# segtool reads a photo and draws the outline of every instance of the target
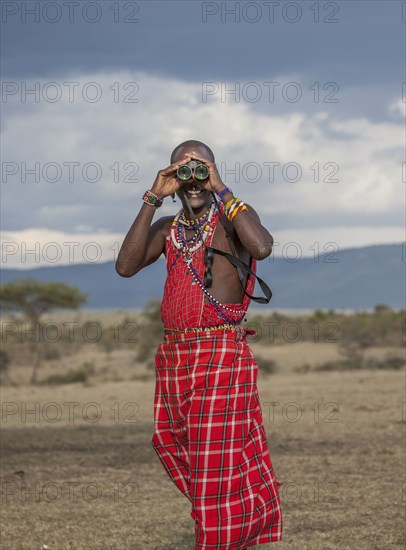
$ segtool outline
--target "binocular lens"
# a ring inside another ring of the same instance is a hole
[[[206,179],[208,177],[209,173],[207,166],[203,164],[199,164],[195,169],[195,175],[197,179],[202,180]]]
[[[179,167],[177,171],[178,176],[181,180],[185,181],[191,178],[192,174],[192,172],[191,168],[187,165],[183,165]]]
[[[192,176],[193,170],[197,180],[204,180],[209,176],[209,172],[208,168],[205,164],[199,163],[196,161],[190,161],[190,163],[182,165],[178,168],[177,172],[178,178],[184,181],[189,180]]]

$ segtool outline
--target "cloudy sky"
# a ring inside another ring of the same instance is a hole
[[[401,91],[405,76],[405,14],[399,1],[277,2],[220,2],[178,1],[104,2],[2,2],[2,258],[4,267],[24,267],[112,260],[140,208],[142,193],[151,187],[159,169],[167,167],[172,149],[187,138],[204,141],[213,149],[220,174],[236,195],[252,205],[275,240],[275,254],[312,256],[319,251],[405,241],[404,191],[405,101]],[[168,198],[155,216],[175,214],[182,206]]]

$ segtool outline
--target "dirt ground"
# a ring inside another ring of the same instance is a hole
[[[190,504],[169,479],[152,447],[154,380],[133,380],[139,366],[118,350],[99,362],[107,373],[116,372],[116,381],[105,376],[95,382],[55,386],[32,386],[21,383],[29,378],[29,370],[21,367],[12,374],[19,385],[2,387],[1,487],[2,491],[1,524],[1,547],[10,550],[145,550],[194,550],[194,522],[190,516]],[[258,382],[264,422],[275,472],[282,483],[281,496],[284,519],[283,542],[257,546],[263,550],[274,548],[301,550],[355,549],[376,550],[405,548],[405,471],[406,413],[405,409],[405,371],[375,370],[297,373],[294,368],[305,363],[314,365],[337,356],[337,351],[331,344],[297,343],[292,345],[267,347],[252,344],[253,353],[277,360],[278,371],[270,376],[260,375]]]

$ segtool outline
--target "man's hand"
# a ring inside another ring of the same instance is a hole
[[[187,154],[182,160],[174,163],[164,169],[159,171],[153,184],[151,191],[153,192],[161,199],[173,194],[186,183],[182,181],[177,177],[177,170],[181,165],[186,164],[191,160],[191,156]]]
[[[215,163],[197,154],[196,151],[192,151],[191,156],[192,160],[196,160],[206,164],[209,170],[209,177],[205,180],[199,180],[199,185],[206,190],[213,191],[217,194],[222,190],[225,186],[221,179],[216,166]]]

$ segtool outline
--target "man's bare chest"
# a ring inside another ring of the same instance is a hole
[[[231,250],[230,239],[238,256],[244,262],[249,264],[250,256],[249,252],[244,247],[231,223],[227,224],[227,228],[228,238],[225,229],[222,223],[218,221],[215,228],[211,242],[211,246],[222,251],[230,254],[234,254],[234,250]],[[163,236],[166,238],[169,234],[173,219],[173,218],[165,224],[162,229]],[[195,230],[185,229],[185,235],[186,239],[190,239],[194,235]],[[229,263],[226,259],[227,263]]]

